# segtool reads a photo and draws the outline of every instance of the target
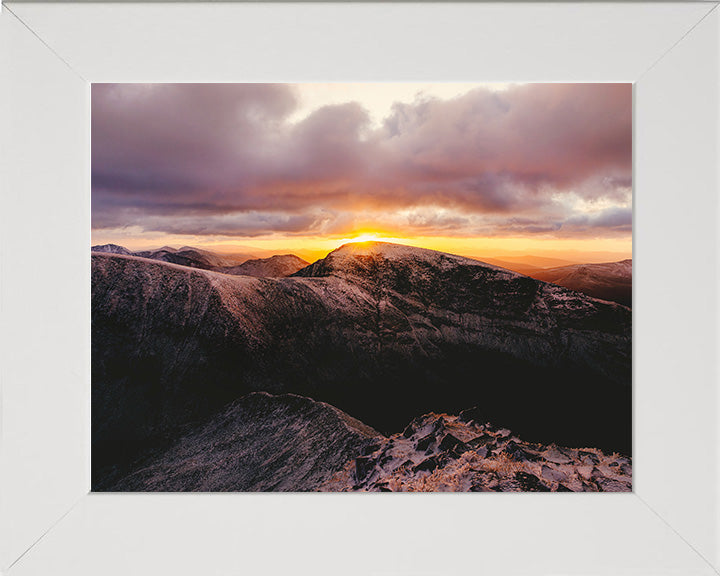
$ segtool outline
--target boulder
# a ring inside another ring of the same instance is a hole
[[[556,482],[561,482],[567,480],[567,475],[563,472],[559,470],[550,467],[546,465],[542,465],[541,474],[544,479]]]
[[[546,492],[550,491],[550,488],[541,482],[539,478],[532,474],[524,472],[516,472],[515,478],[520,484],[523,491],[536,492]]]

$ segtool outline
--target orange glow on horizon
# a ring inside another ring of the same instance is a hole
[[[293,253],[309,261],[325,257],[328,253],[347,243],[375,241],[395,243],[436,250],[476,258],[491,258],[516,257],[528,255],[554,257],[580,262],[605,262],[632,257],[632,237],[606,238],[550,238],[504,237],[406,236],[395,235],[391,232],[364,228],[342,236],[303,236],[279,235],[237,238],[233,237],[133,234],[117,234],[93,232],[93,244],[115,243],[133,250],[156,248],[166,245],[176,247],[188,245],[224,253],[251,253],[257,257],[267,257],[271,255]]]

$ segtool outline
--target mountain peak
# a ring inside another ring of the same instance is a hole
[[[299,271],[296,275],[309,277],[320,276],[362,277],[366,278],[389,274],[394,276],[398,274],[414,276],[428,274],[432,271],[446,271],[459,268],[485,269],[500,276],[508,278],[518,276],[516,273],[473,259],[425,248],[379,241],[346,243],[327,255],[328,256]]]
[[[126,248],[122,246],[115,244],[106,244],[102,245],[96,245],[91,247],[91,252],[98,252],[115,254],[128,255],[132,254],[132,252]]]
[[[244,275],[258,277],[287,277],[307,266],[309,263],[293,254],[285,254],[283,255],[275,255],[268,258],[258,259],[251,259],[246,261],[240,265],[229,268],[223,270],[224,273],[234,275]]]
[[[361,242],[349,242],[332,251],[328,256],[335,254],[368,255],[373,255],[375,254],[393,257],[426,254],[444,254],[444,253],[429,249],[402,244],[379,241],[363,241]]]

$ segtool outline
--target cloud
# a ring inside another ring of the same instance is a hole
[[[357,102],[322,107],[297,124],[288,121],[299,105],[294,86],[281,84],[127,85],[94,85],[92,95],[92,192],[94,229],[127,226],[177,233],[239,235],[340,231],[362,218],[402,222],[401,214],[413,214],[403,225],[426,232],[481,229],[487,233],[562,234],[627,230],[632,146],[631,86],[627,84],[536,84],[515,86],[501,92],[479,88],[452,99],[418,99],[411,103],[397,103],[379,128],[373,126],[366,110]],[[601,217],[576,212],[578,197],[588,206],[600,201],[611,210]],[[624,209],[622,224],[611,225]]]

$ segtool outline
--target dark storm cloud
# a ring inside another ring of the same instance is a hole
[[[583,230],[593,227],[617,230],[630,224],[608,225],[621,216],[576,216],[563,198],[575,197],[591,203],[598,198],[627,200],[631,183],[631,89],[629,85],[525,85],[498,92],[480,88],[452,100],[427,99],[396,105],[380,127],[373,127],[367,112],[357,103],[323,107],[295,125],[287,120],[299,104],[292,85],[182,85],[94,85],[92,103],[92,151],[93,227],[98,228],[136,225],[161,232],[251,235],[273,230],[296,233],[335,230],[353,219],[347,215],[358,210],[385,212],[437,206],[456,212],[436,218],[437,229],[458,226],[474,215],[496,216],[498,231],[503,218],[526,217],[533,222],[525,230]],[[432,231],[433,217],[417,216],[409,225]]]

